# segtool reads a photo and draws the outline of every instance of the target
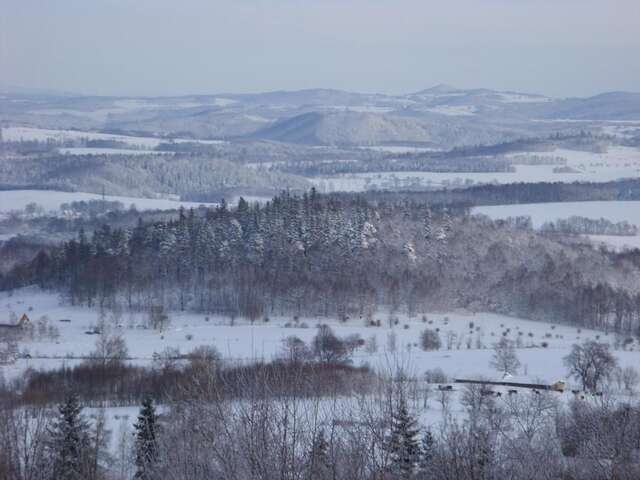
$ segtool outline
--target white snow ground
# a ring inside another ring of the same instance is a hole
[[[102,133],[71,130],[60,130],[29,127],[22,127],[12,126],[2,128],[2,140],[7,141],[54,141],[58,142],[78,140],[82,139],[93,140],[109,140],[122,142],[137,148],[149,150],[155,148],[162,143],[173,141],[177,143],[193,142],[207,144],[220,144],[226,142],[218,140],[207,140],[187,139],[181,138],[173,139],[120,135]]]
[[[530,216],[534,227],[539,228],[543,223],[568,218],[572,216],[580,216],[595,219],[604,218],[614,222],[627,221],[640,227],[640,201],[587,201],[585,202],[558,202],[523,204],[503,205],[474,207],[471,213],[487,215],[493,219],[501,219],[523,215]]]
[[[558,165],[515,165],[516,172],[372,172],[319,177],[309,179],[323,191],[362,191],[375,188],[379,189],[405,187],[415,185],[424,187],[461,186],[466,184],[491,183],[499,184],[525,182],[604,182],[617,180],[623,178],[640,178],[640,150],[636,148],[616,146],[610,147],[606,153],[595,153],[561,149],[543,153],[537,152],[517,152],[513,156],[531,155],[554,158],[561,157],[567,159],[567,165],[578,173],[562,172],[553,172]]]
[[[186,353],[201,345],[214,345],[226,360],[237,361],[270,360],[279,354],[283,338],[294,335],[309,343],[316,333],[316,325],[328,322],[339,337],[358,333],[366,342],[375,337],[378,350],[373,352],[360,348],[354,356],[354,364],[369,364],[382,370],[398,362],[417,373],[440,367],[451,377],[497,377],[497,373],[488,365],[492,355],[491,347],[503,334],[515,341],[519,338],[518,355],[523,366],[519,378],[552,382],[567,376],[562,360],[573,344],[588,339],[595,339],[613,344],[614,335],[563,325],[532,321],[488,313],[457,312],[429,313],[425,323],[420,316],[412,318],[398,316],[399,324],[390,327],[387,314],[376,315],[382,322],[382,327],[366,327],[362,319],[353,319],[345,323],[323,318],[303,318],[297,326],[285,326],[292,322],[290,317],[271,316],[269,323],[258,321],[253,325],[238,319],[233,326],[226,317],[212,316],[207,320],[204,314],[173,312],[169,329],[163,332],[140,328],[146,322],[142,315],[124,313],[120,330],[125,339],[133,362],[150,364],[154,353],[172,347]],[[24,341],[19,348],[31,355],[32,359],[19,359],[15,364],[3,367],[7,378],[19,375],[28,368],[54,368],[63,364],[72,365],[93,351],[97,336],[84,333],[98,322],[98,312],[92,309],[62,305],[57,294],[30,287],[10,293],[0,292],[0,321],[7,321],[10,313],[27,313],[34,323],[44,315],[61,331],[58,340],[38,339]],[[424,352],[417,346],[420,333],[425,328],[439,329],[443,345],[440,351]],[[640,347],[635,340],[629,350],[614,352],[623,366],[637,364],[640,360]],[[396,350],[389,346],[394,335]],[[455,339],[448,340],[455,333]]]
[[[580,216],[592,219],[604,218],[614,223],[625,221],[640,227],[640,201],[589,201],[585,202],[559,202],[524,204],[503,205],[474,207],[471,213],[486,215],[493,219],[504,219],[510,217],[527,216],[531,218],[534,228],[539,228],[543,223],[568,218],[572,216]],[[597,245],[603,245],[611,249],[619,251],[625,249],[640,248],[640,236],[586,235]]]
[[[59,212],[61,204],[76,201],[98,200],[102,199],[102,195],[98,194],[79,192],[66,192],[43,190],[10,190],[6,191],[0,191],[0,216],[14,210],[23,210],[27,204],[34,202],[42,206],[47,211]],[[121,201],[127,209],[133,204],[139,210],[150,210],[157,209],[161,210],[174,209],[178,209],[181,205],[185,208],[196,208],[202,204],[194,202],[188,202],[166,199],[154,199],[105,195],[105,199],[111,201]]]
[[[65,148],[58,148],[58,153],[65,155],[147,155],[168,154],[172,155],[176,152],[161,151],[141,150],[109,148],[76,147],[67,147]]]

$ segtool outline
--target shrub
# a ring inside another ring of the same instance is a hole
[[[322,363],[345,363],[349,361],[347,348],[344,342],[334,334],[331,328],[327,325],[323,324],[318,327],[318,331],[312,342],[312,348],[314,356]]]
[[[358,334],[352,334],[343,339],[345,346],[349,351],[351,355],[358,349],[365,345],[365,340]]]
[[[436,368],[432,369],[425,370],[424,377],[426,382],[432,384],[443,384],[448,382],[448,377],[441,368]]]
[[[420,341],[420,345],[423,350],[427,351],[438,350],[441,348],[442,344],[440,337],[438,333],[438,328],[436,331],[429,329],[425,329],[421,334]]]

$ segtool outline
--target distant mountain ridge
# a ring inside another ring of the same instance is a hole
[[[83,130],[118,130],[165,136],[178,135],[199,138],[232,139],[237,138],[260,139],[293,143],[327,145],[355,145],[391,142],[426,142],[437,145],[452,146],[505,141],[518,136],[538,135],[556,131],[559,126],[545,126],[543,121],[621,121],[640,120],[640,93],[622,92],[609,92],[585,98],[553,98],[538,94],[493,90],[484,88],[462,89],[447,85],[437,85],[417,92],[397,95],[353,92],[331,89],[284,90],[259,93],[235,93],[165,97],[107,97],[16,94],[5,94],[0,97],[0,122],[7,124],[29,125],[48,128],[71,128]]]

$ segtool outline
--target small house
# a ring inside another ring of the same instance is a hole
[[[20,318],[16,323],[0,323],[0,338],[15,338],[21,336],[21,334],[31,326],[31,322],[29,318],[25,313]]]

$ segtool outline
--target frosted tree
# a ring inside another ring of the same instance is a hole
[[[610,352],[609,345],[592,341],[586,341],[580,345],[573,345],[571,352],[564,359],[564,363],[568,367],[570,375],[580,380],[585,390],[596,391],[598,386],[602,380],[610,376],[617,365],[617,360],[614,355]]]
[[[516,350],[513,342],[504,337],[502,337],[494,346],[494,353],[490,362],[490,366],[500,372],[513,375],[517,374],[521,364],[517,356]]]
[[[433,236],[433,221],[431,209],[427,208],[424,219],[423,232],[424,239],[428,244],[432,240]]]
[[[136,471],[135,479],[150,480],[155,477],[152,474],[153,468],[158,459],[158,441],[157,437],[158,433],[158,419],[154,403],[151,397],[147,397],[143,400],[136,424],[134,424],[134,434],[135,440],[134,447]]]
[[[397,409],[392,415],[390,433],[387,446],[387,450],[390,456],[390,469],[392,474],[397,478],[408,479],[412,476],[420,459],[419,431],[417,427],[417,421],[409,414],[405,400],[402,396],[398,402]]]
[[[435,438],[430,430],[426,430],[421,440],[421,447],[419,463],[419,469],[422,475],[429,479],[428,474],[432,468],[435,454]]]
[[[326,441],[324,429],[320,429],[313,439],[309,454],[309,478],[313,480],[322,480],[330,477],[331,469],[331,464],[329,456],[329,443]]]
[[[50,456],[53,462],[53,478],[63,480],[84,480],[88,471],[87,456],[90,443],[89,436],[89,424],[82,414],[82,409],[75,395],[71,395],[59,408],[59,413],[50,430],[49,449]]]

